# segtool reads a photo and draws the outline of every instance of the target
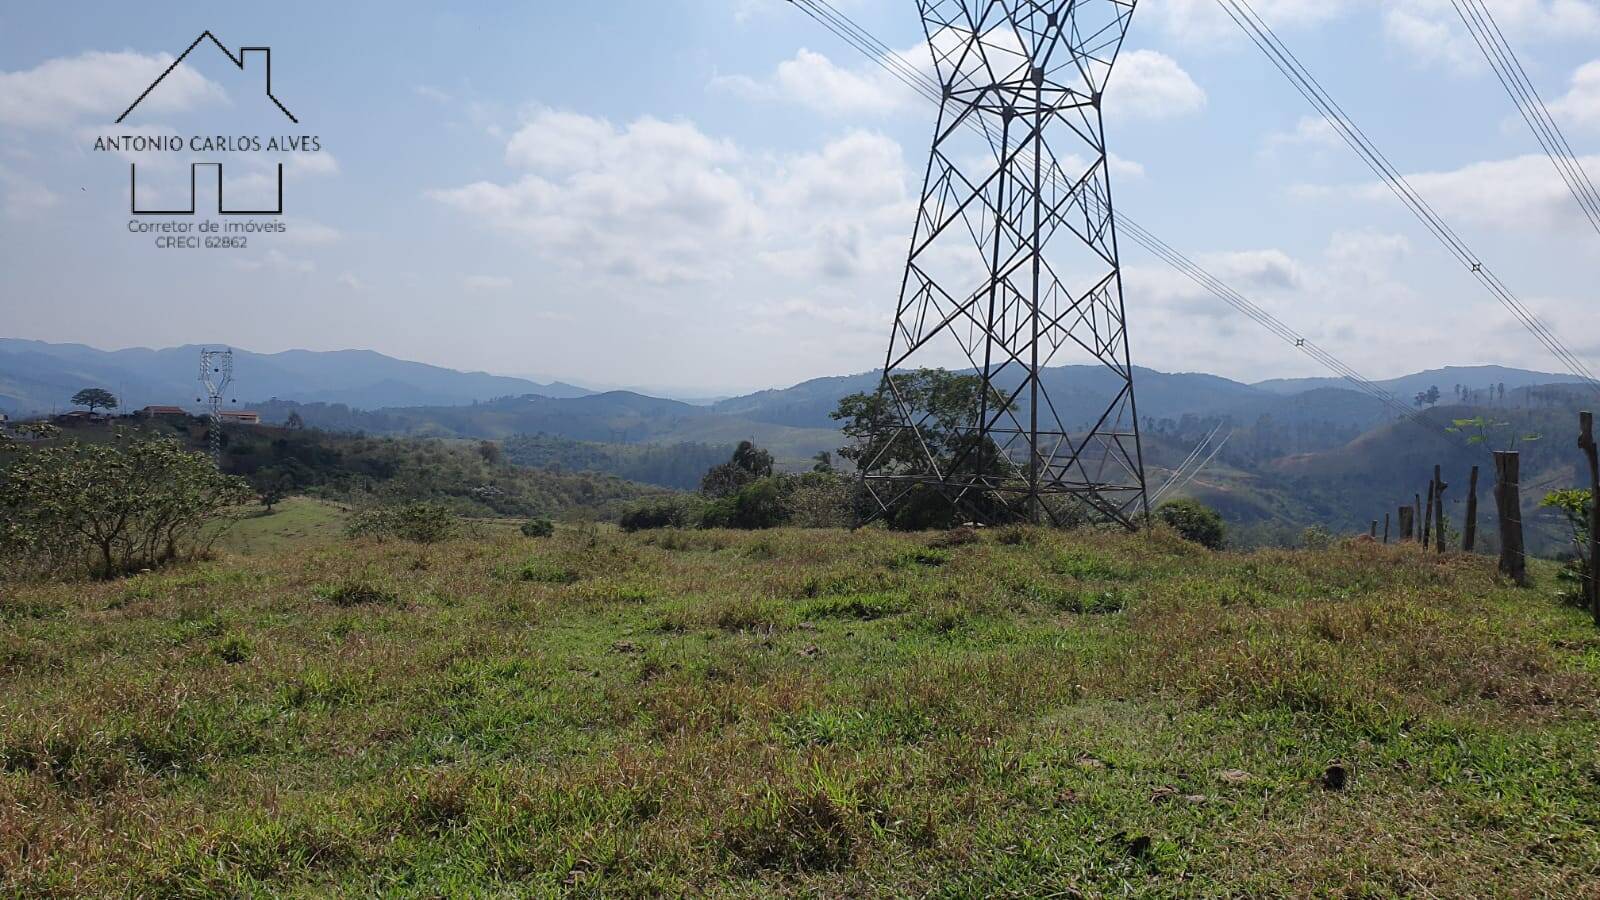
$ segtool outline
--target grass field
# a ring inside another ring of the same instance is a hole
[[[348,512],[337,504],[312,498],[294,497],[281,501],[270,513],[264,509],[255,510],[229,525],[215,545],[218,551],[249,556],[266,555],[310,548],[336,541],[343,535],[348,519]]]
[[[1321,553],[1210,554],[1171,537],[990,531],[971,543],[873,532],[656,533],[566,529],[545,542],[499,533],[435,546],[303,541],[174,572],[99,584],[0,588],[0,894],[182,896],[343,893],[401,895],[1103,895],[1596,896],[1600,884],[1600,634],[1545,590],[1497,585],[1491,563],[1360,544]]]

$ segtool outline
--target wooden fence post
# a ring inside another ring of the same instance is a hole
[[[1478,498],[1478,490],[1480,478],[1480,470],[1479,466],[1474,466],[1471,471],[1469,491],[1466,508],[1464,525],[1463,546],[1464,552],[1471,553],[1475,551],[1477,528]]]
[[[1436,465],[1434,477],[1435,493],[1435,543],[1439,554],[1442,555],[1447,551],[1445,526],[1446,518],[1444,500],[1444,495],[1449,485],[1442,480],[1442,467]]]
[[[1386,546],[1390,543],[1391,535],[1391,514],[1385,513],[1383,542]]]
[[[1398,509],[1399,525],[1402,542],[1411,542],[1414,538],[1414,507],[1405,506]]]
[[[1378,531],[1378,524],[1377,520],[1373,520],[1371,524],[1370,535],[1372,539],[1376,540]]]
[[[1589,586],[1591,610],[1597,625],[1600,625],[1600,458],[1594,433],[1594,417],[1592,412],[1586,411],[1580,414],[1580,431],[1579,446],[1585,452],[1589,466],[1591,483],[1589,537]]]
[[[1431,547],[1435,507],[1436,481],[1430,481],[1427,502],[1422,521],[1422,543],[1425,550]]]
[[[1424,541],[1423,528],[1423,506],[1420,493],[1415,496],[1415,505],[1413,509],[1413,517],[1415,524],[1414,531],[1416,540],[1420,541]]]
[[[1527,585],[1525,549],[1520,494],[1520,454],[1516,451],[1496,451],[1495,458],[1497,483],[1495,493],[1499,517],[1501,546],[1500,571],[1520,585]]]

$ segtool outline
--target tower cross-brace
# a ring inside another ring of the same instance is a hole
[[[200,380],[207,393],[206,402],[210,420],[208,431],[209,450],[215,463],[220,467],[222,454],[222,412],[226,392],[233,378],[233,354],[231,349],[215,350],[202,348],[200,366]]]
[[[890,511],[914,490],[937,490],[973,518],[1013,517],[1060,521],[1069,511],[1133,526],[1148,509],[1102,115],[1103,94],[1138,0],[918,0],[943,94],[884,373],[890,412],[872,445],[884,452],[862,461],[864,483],[883,510]],[[983,378],[982,402],[950,442],[923,440],[932,415],[898,389],[891,374],[924,367],[968,369]],[[889,462],[888,447],[921,447],[916,463]],[[1045,370],[1075,363],[1070,394]]]

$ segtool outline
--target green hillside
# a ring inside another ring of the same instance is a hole
[[[337,503],[363,505],[415,501],[441,502],[462,515],[481,517],[510,516],[586,517],[615,518],[625,507],[641,499],[668,493],[664,488],[639,484],[594,471],[564,471],[515,465],[507,460],[498,446],[483,447],[477,442],[365,436],[266,426],[231,426],[224,431],[223,471],[246,478],[259,491],[275,488],[282,496],[303,495]],[[202,420],[186,417],[153,420],[138,418],[101,423],[67,423],[62,440],[112,440],[119,431],[176,438],[198,452],[206,450],[206,426]]]

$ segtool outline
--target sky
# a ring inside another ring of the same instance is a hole
[[[397,2],[222,4],[31,3],[0,6],[0,335],[114,348],[220,342],[256,351],[363,348],[447,367],[693,396],[735,393],[882,366],[937,111],[784,0],[615,0],[606,4],[537,2],[452,4]],[[1210,0],[1141,0],[1104,104],[1113,193],[1121,211],[1366,376],[1380,379],[1445,364],[1562,369],[1372,176]],[[1600,369],[1599,242],[1446,0],[1256,0],[1259,10],[1343,106],[1485,262],[1591,366]],[[1247,381],[1328,373],[1125,240],[1122,255],[1133,362],[1162,371],[1203,371]],[[1600,1],[1487,0],[1589,172],[1600,175]],[[138,164],[140,204],[185,203],[189,162],[226,157],[228,204],[273,201],[275,164],[284,163],[284,233],[252,235],[246,248],[157,249],[154,235],[129,233],[129,163]],[[130,135],[316,136],[317,153],[97,152],[97,137]],[[858,23],[922,67],[930,54],[910,0],[835,0]],[[228,47],[271,46],[274,95],[299,123],[266,106],[255,59],[239,71],[212,48],[199,49],[119,127],[114,120],[205,29]]]

